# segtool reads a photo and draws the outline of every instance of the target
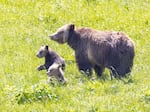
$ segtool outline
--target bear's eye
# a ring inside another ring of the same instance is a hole
[[[44,51],[40,51],[39,54],[42,54],[43,52]]]
[[[51,69],[49,70],[50,74],[53,70]]]
[[[64,31],[60,31],[59,34],[65,33],[64,32]]]

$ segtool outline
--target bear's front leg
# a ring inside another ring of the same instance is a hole
[[[92,74],[92,68],[88,66],[84,63],[85,64],[79,63],[78,64],[78,68],[81,73],[83,72],[89,76],[93,75]]]
[[[79,55],[76,55],[76,60],[78,67],[79,71],[82,72],[83,72],[89,76],[93,75],[92,74],[92,66],[89,62],[89,61],[86,57],[81,54],[77,54]]]
[[[45,65],[39,65],[41,66],[37,67],[37,70],[40,71],[45,69]]]
[[[101,76],[104,70],[104,68],[97,65],[95,65],[94,67],[95,73],[98,75],[96,76]]]

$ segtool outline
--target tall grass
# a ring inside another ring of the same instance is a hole
[[[66,111],[73,112],[77,111],[82,112],[127,112],[134,111],[149,112],[150,108],[150,59],[149,55],[150,43],[150,10],[150,0],[67,0],[1,0],[0,3],[0,80],[0,108],[1,112],[9,111],[10,112],[24,111],[28,112],[30,111],[35,112],[62,112]],[[83,74],[79,73],[75,62],[73,50],[66,45],[60,45],[48,38],[49,35],[57,30],[61,26],[70,22],[75,24],[78,27],[91,27],[100,30],[110,30],[123,31],[131,37],[135,44],[136,56],[135,55],[134,66],[131,75],[127,78],[120,80],[115,79],[111,81],[107,68],[101,79],[97,78],[95,74],[90,79]],[[44,59],[38,59],[35,55],[40,46],[44,44],[47,44],[54,50],[58,52],[61,56],[65,58],[67,66],[66,65],[65,76],[68,80],[68,85],[62,85],[56,82],[47,85],[47,76],[45,71],[37,72],[36,68],[39,64],[44,63]]]

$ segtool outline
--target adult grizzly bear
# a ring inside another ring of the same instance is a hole
[[[100,31],[89,28],[85,28],[75,29],[75,25],[73,24],[66,24],[57,30],[57,32],[51,35],[50,36],[51,39],[61,44],[66,43],[75,51],[75,55],[77,63],[79,70],[84,71],[84,72],[89,74],[90,76],[92,73],[92,69],[93,67],[95,71],[98,76],[102,76],[101,75],[103,71],[106,66],[109,70],[110,68],[111,76],[114,75],[114,76],[119,75],[119,77],[125,76],[125,74],[130,73],[133,64],[134,54],[134,46],[133,42],[128,36],[121,32],[109,31]]]

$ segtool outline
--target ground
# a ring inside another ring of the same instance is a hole
[[[77,111],[84,112],[121,112],[119,111],[127,112],[131,111],[135,112],[139,111],[144,112],[149,112],[150,108],[150,58],[149,54],[150,44],[150,0],[131,1],[127,0],[126,1],[120,0],[101,0],[100,2],[97,0],[73,0],[69,1],[63,0],[37,0],[39,1],[32,0],[1,0],[0,3],[0,73],[0,106],[1,112],[12,111],[10,112],[23,111],[27,112],[32,111],[41,112],[39,111],[62,112],[66,111],[73,112]],[[111,81],[110,79],[109,72],[107,69],[101,78],[97,78],[95,74],[90,78],[86,77],[86,75],[79,73],[74,58],[74,52],[66,45],[60,45],[50,40],[47,36],[56,31],[56,29],[65,24],[70,22],[74,23],[78,26],[91,27],[100,30],[111,30],[122,31],[129,35],[135,43],[135,48],[136,52],[133,69],[131,75],[127,78],[120,80],[115,79]],[[45,71],[40,72],[36,71],[36,66],[43,62],[43,60],[39,60],[35,55],[38,47],[46,43],[54,50],[58,52],[66,61],[66,65],[65,76],[68,80],[68,84],[64,85],[54,82],[51,84],[46,84],[47,76]]]

